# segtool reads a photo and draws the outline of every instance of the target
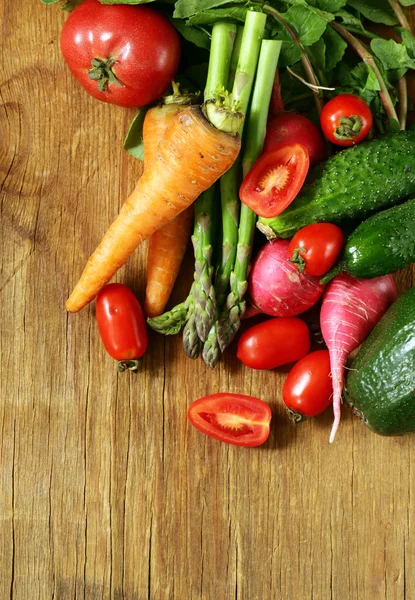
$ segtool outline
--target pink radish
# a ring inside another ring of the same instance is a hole
[[[344,377],[345,366],[348,355],[362,343],[389,307],[396,300],[396,288],[395,283],[391,275],[384,276],[371,279],[357,279],[346,274],[342,274],[335,277],[328,285],[323,298],[320,319],[321,330],[326,344],[329,349],[333,390],[333,403],[334,421],[330,436],[330,444],[334,440],[340,421],[340,408]]]
[[[276,317],[291,317],[306,311],[319,300],[324,290],[324,286],[319,283],[319,278],[298,273],[297,268],[290,262],[289,241],[280,239],[266,243],[255,258],[248,280],[248,292],[252,306],[248,310],[249,317],[259,313],[264,313]]]

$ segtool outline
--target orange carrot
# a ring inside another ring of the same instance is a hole
[[[173,289],[189,241],[193,220],[193,204],[174,219],[154,233],[149,240],[147,262],[147,279],[145,303],[144,308],[147,317],[154,317],[160,315],[164,310]],[[155,157],[159,142],[165,134],[167,129],[177,114],[184,109],[183,105],[174,103],[154,107],[148,110],[143,124],[144,160],[145,169]]]
[[[180,112],[173,121],[158,146],[155,158],[145,170],[133,192],[124,204],[118,216],[107,231],[102,241],[89,260],[79,281],[66,303],[67,311],[77,312],[89,303],[127,260],[140,243],[191,205],[201,193],[209,188],[234,162],[240,150],[240,138],[225,133],[212,126],[203,115],[199,107],[189,107]]]

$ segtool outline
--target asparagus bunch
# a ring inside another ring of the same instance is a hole
[[[230,292],[227,297],[225,310],[221,315],[217,325],[217,336],[221,352],[231,343],[240,326],[240,322],[245,310],[246,304],[244,297],[247,287],[247,277],[256,223],[256,214],[244,204],[241,205],[236,255],[233,269],[230,275]],[[262,151],[266,130],[266,125],[273,84],[282,42],[271,40],[264,40],[261,45],[261,49],[247,126],[247,131],[244,154],[242,162],[242,175],[246,175]]]

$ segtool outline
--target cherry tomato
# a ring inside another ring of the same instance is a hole
[[[121,284],[116,283],[107,285],[99,292],[96,302],[96,316],[100,335],[106,350],[113,358],[120,362],[117,369],[122,370],[129,368],[133,370],[137,368],[136,360],[144,354],[148,345],[148,339],[146,325],[142,309],[136,297],[128,287]]]
[[[326,138],[334,144],[347,147],[357,144],[367,137],[372,127],[373,121],[372,114],[368,106],[363,99],[358,96],[351,94],[342,94],[332,99],[324,106],[320,116],[321,127]]]
[[[286,144],[271,152],[265,153],[257,160],[244,179],[240,189],[240,200],[261,217],[274,217],[282,213],[295,198],[303,185],[309,169],[309,159],[307,150],[302,144]]]
[[[165,17],[154,9],[147,6],[105,5],[96,0],[86,0],[75,8],[64,24],[61,35],[61,51],[72,73],[90,95],[99,100],[125,107],[137,107],[146,105],[160,97],[168,88],[178,68],[180,57],[180,39],[175,29]]]
[[[220,441],[239,446],[249,447],[258,446],[264,443],[269,436],[271,416],[270,406],[258,398],[239,394],[225,393],[218,393],[198,399],[191,404],[188,409],[188,417],[190,421],[199,431]]]
[[[264,143],[264,152],[268,152],[273,151],[286,144],[301,144],[307,149],[309,156],[310,166],[314,166],[324,160],[327,156],[327,149],[323,138],[317,127],[307,118],[299,114],[288,112],[280,112],[268,120],[267,127],[267,131]]]
[[[314,276],[320,276],[328,272],[335,263],[344,242],[344,236],[342,230],[336,225],[329,223],[315,223],[307,226],[299,230],[294,236],[290,242],[289,249],[290,261],[298,266],[298,271]]]
[[[291,418],[296,421],[303,420],[304,417],[313,417],[325,411],[332,403],[332,384],[329,353],[327,350],[319,350],[309,354],[296,363],[288,375],[283,387],[282,396]]]
[[[237,357],[248,367],[255,369],[272,369],[298,360],[307,354],[310,348],[310,339],[308,327],[301,319],[294,317],[281,317],[268,320],[253,326],[244,332],[238,340]]]

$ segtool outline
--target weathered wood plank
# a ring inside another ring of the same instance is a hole
[[[412,533],[415,451],[412,437],[385,440],[370,433],[345,409],[337,441],[329,447],[330,414],[295,427],[286,420],[280,399],[284,373],[257,373],[241,367],[230,349],[215,372],[208,371],[202,362],[185,359],[180,339],[166,339],[150,333],[150,349],[138,374],[117,374],[99,339],[92,306],[73,317],[65,314],[64,302],[83,265],[139,175],[141,166],[122,150],[122,141],[133,112],[100,104],[89,98],[70,76],[59,53],[59,32],[65,16],[56,8],[26,2],[23,15],[20,4],[7,0],[2,5],[0,108],[0,170],[1,194],[0,245],[1,274],[0,287],[0,598],[18,600],[72,599],[155,600],[239,600],[381,598],[391,600],[415,597],[415,542]],[[272,433],[264,447],[251,450],[225,446],[200,435],[187,423],[186,409],[193,399],[219,390],[257,395],[270,403],[274,413]],[[143,297],[145,248],[141,248],[117,277]],[[184,298],[192,275],[188,267],[173,299]],[[409,269],[399,276],[400,291],[415,283]]]

